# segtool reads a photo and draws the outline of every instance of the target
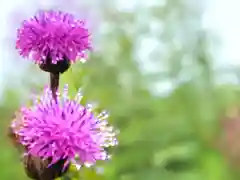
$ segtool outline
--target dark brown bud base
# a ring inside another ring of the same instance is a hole
[[[30,155],[27,155],[22,158],[22,159],[24,166],[25,172],[28,177],[34,180],[53,180],[56,178],[61,177],[66,174],[70,166],[70,164],[67,164],[65,167],[66,160],[64,159],[62,159],[58,161],[50,166],[48,165],[50,164],[52,159],[50,158],[46,160],[42,160],[42,159],[38,157],[34,157]],[[22,155],[26,150],[27,148],[22,145],[19,141],[18,136],[13,132],[12,128],[9,128],[8,135],[14,145],[19,151]]]
[[[60,160],[54,164],[49,167],[49,163],[51,163],[51,158],[47,160],[43,160],[37,157],[33,157],[33,156],[28,155],[23,157],[24,168],[26,173],[28,177],[34,180],[53,180],[59,177],[61,177],[65,174],[66,174],[69,168],[70,164],[64,167],[64,164],[67,162],[64,159]]]
[[[44,61],[45,63],[39,65],[40,69],[42,69],[44,71],[55,74],[62,73],[66,72],[69,68],[71,64],[70,63],[69,59],[67,58],[62,59],[64,60],[59,61],[55,64],[53,64],[51,58],[49,57],[47,57],[46,61]]]

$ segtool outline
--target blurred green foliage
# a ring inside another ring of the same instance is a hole
[[[214,180],[239,179],[238,167],[233,168],[218,146],[219,139],[222,132],[221,121],[224,117],[225,110],[232,105],[239,104],[239,87],[232,85],[219,85],[215,83],[215,76],[212,65],[212,59],[209,53],[209,46],[211,38],[206,31],[202,29],[200,24],[202,9],[197,5],[197,1],[170,0],[163,6],[156,6],[134,12],[118,12],[113,7],[109,8],[106,3],[102,8],[106,16],[106,20],[111,30],[102,37],[101,51],[92,54],[88,63],[75,65],[61,77],[61,87],[65,83],[69,84],[71,96],[75,94],[78,88],[82,86],[86,99],[91,102],[95,101],[99,103],[100,107],[108,109],[111,113],[110,120],[120,131],[119,138],[119,146],[111,150],[113,155],[111,161],[103,162],[92,168],[83,168],[79,171],[73,168],[65,179],[102,180],[200,180]],[[0,154],[0,172],[2,180],[26,180],[18,154],[6,137],[6,129],[15,110],[20,106],[21,96],[16,89],[6,89],[0,110],[1,119]],[[149,34],[149,28],[146,23],[153,19],[158,23],[162,24],[163,28],[161,32],[157,32],[154,37],[163,44],[167,52],[162,53],[160,49],[148,59],[141,63],[134,55],[138,36]],[[156,90],[154,84],[161,84],[162,81],[167,81],[173,85],[173,90],[166,90],[164,95],[151,90]],[[159,71],[152,73],[147,73],[143,71],[145,63],[153,60]],[[103,172],[98,172],[97,168],[102,168]]]

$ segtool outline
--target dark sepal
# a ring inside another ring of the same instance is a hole
[[[34,180],[53,180],[57,178],[61,177],[66,174],[69,169],[70,165],[71,164],[64,166],[66,162],[66,160],[64,159],[62,159],[53,164],[49,167],[49,165],[51,162],[51,158],[47,159],[48,160],[43,160],[37,157],[34,157],[30,155],[26,155],[23,159],[24,167],[26,173],[28,177]]]
[[[53,64],[51,59],[50,57],[46,57],[48,58],[44,61],[45,62],[39,65],[39,66],[41,70],[51,73],[56,74],[62,73],[61,74],[65,72],[69,69],[70,65],[71,65],[69,59],[67,58],[62,59],[64,60],[59,61],[55,64]]]

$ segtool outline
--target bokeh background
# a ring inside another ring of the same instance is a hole
[[[239,180],[240,176],[240,85],[240,55],[239,51],[240,41],[239,4],[238,0],[142,0],[68,0],[14,0],[0,2],[1,33],[0,38],[0,180],[26,180],[19,155],[8,139],[6,134],[7,128],[15,110],[23,104],[27,103],[31,94],[39,92],[48,81],[48,75],[42,72],[29,61],[21,59],[15,49],[16,28],[20,26],[21,21],[35,13],[39,9],[59,9],[71,12],[81,18],[86,19],[93,34],[94,51],[90,54],[89,61],[83,64],[79,63],[62,76],[61,85],[68,82],[72,95],[81,86],[84,90],[86,98],[90,101],[96,100],[101,107],[108,109],[111,113],[110,121],[120,130],[119,139],[120,143],[118,147],[112,150],[113,155],[111,160],[90,168],[82,168],[79,172],[73,169],[66,179],[101,180],[218,180]]]

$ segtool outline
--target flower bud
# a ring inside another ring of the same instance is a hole
[[[62,159],[53,164],[50,164],[52,160],[51,159],[51,158],[44,160],[40,158],[29,155],[25,155],[23,158],[23,162],[25,171],[28,177],[35,180],[53,180],[56,178],[61,177],[68,171],[70,164],[67,164],[66,166],[66,160]]]

